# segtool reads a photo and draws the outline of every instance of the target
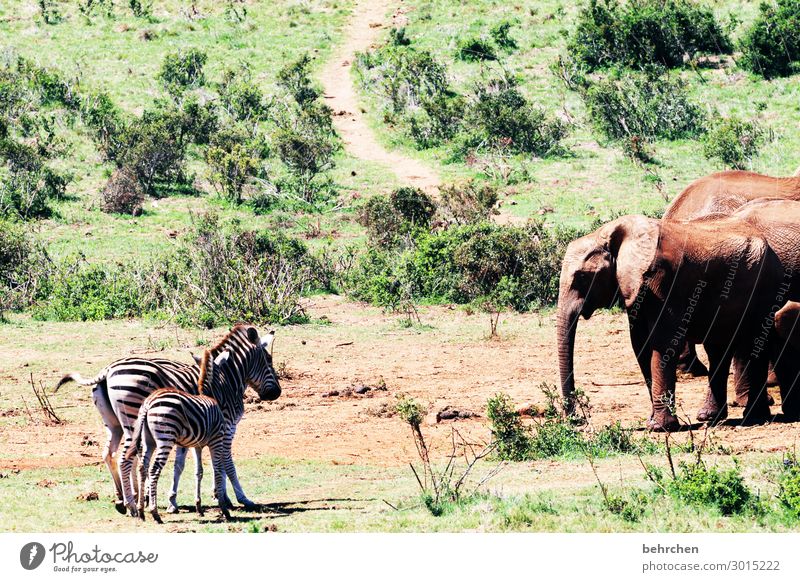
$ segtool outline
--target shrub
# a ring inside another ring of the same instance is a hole
[[[506,394],[498,393],[487,401],[487,416],[491,423],[491,429],[492,437],[496,444],[497,455],[501,460],[518,461],[529,459],[531,448],[531,430],[522,423],[519,413],[514,409],[513,402]]]
[[[115,160],[118,156],[122,147],[120,140],[125,124],[125,120],[122,112],[113,102],[108,94],[103,92],[85,94],[82,99],[80,113],[82,121],[91,132],[92,137],[100,150],[107,160]]]
[[[728,469],[721,469],[715,466],[707,467],[702,460],[689,463],[680,463],[678,472],[673,480],[669,481],[666,486],[668,492],[677,499],[690,504],[714,506],[724,515],[729,515],[742,513],[751,506],[750,502],[754,500],[754,496],[744,482],[739,465],[735,462],[734,466]]]
[[[738,62],[739,65],[768,79],[790,75],[800,71],[800,0],[777,0],[768,2],[761,2],[758,17],[744,35],[740,44],[742,55]]]
[[[398,213],[401,220],[410,223],[413,228],[417,226],[427,228],[430,224],[432,218],[436,210],[436,207],[433,201],[425,192],[418,188],[408,187],[402,187],[393,191],[390,196],[390,200],[393,208]]]
[[[487,40],[481,38],[469,37],[470,38],[460,39],[457,45],[456,57],[463,61],[484,61],[497,59],[494,46]]]
[[[592,70],[614,64],[637,68],[641,68],[654,64],[670,67],[683,65],[685,55],[691,58],[698,54],[730,54],[733,48],[728,32],[715,19],[712,10],[689,0],[636,0],[621,4],[615,0],[591,0],[588,6],[582,9],[578,17],[578,25],[568,41],[567,48],[568,54]]]
[[[6,171],[0,170],[0,217],[17,217],[24,220],[49,217],[53,214],[48,202],[52,200],[63,198],[69,178],[46,166],[36,155],[30,157],[31,166],[27,167],[18,161],[8,161]]]
[[[356,58],[355,67],[365,89],[375,91],[386,100],[389,115],[393,116],[421,106],[425,99],[435,99],[442,95],[450,94],[449,84],[446,67],[435,58],[429,51],[417,50],[408,46],[389,46],[370,53],[359,53]]]
[[[167,186],[185,182],[184,165],[189,136],[184,125],[185,120],[176,110],[153,109],[144,111],[141,117],[128,123],[119,135],[119,150],[115,158],[118,167],[126,167],[132,170],[148,193],[158,194],[157,185]]]
[[[477,85],[466,113],[464,126],[468,128],[467,147],[482,148],[499,145],[511,152],[521,152],[544,156],[554,152],[559,148],[561,140],[567,135],[568,127],[566,123],[557,118],[548,115],[543,109],[529,103],[520,91],[514,78],[505,77]]]
[[[436,146],[455,137],[460,130],[466,107],[466,103],[463,97],[448,92],[422,98],[419,107],[415,108],[405,116],[405,121],[408,126],[408,133],[418,147],[424,149]]]
[[[164,58],[158,76],[159,81],[169,93],[176,96],[181,94],[188,89],[204,85],[205,79],[203,68],[207,60],[207,53],[197,49],[189,49],[167,54]]]
[[[42,320],[69,321],[91,321],[140,316],[145,308],[141,300],[141,290],[133,275],[129,265],[114,268],[110,268],[100,265],[90,265],[79,269],[61,269],[48,293],[46,300],[40,302],[33,310],[34,318]]]
[[[620,139],[635,135],[647,139],[659,138],[676,139],[696,136],[705,130],[705,115],[699,106],[690,101],[684,85],[678,78],[671,78],[659,69],[654,68],[641,72],[622,73],[618,78],[606,78],[593,83],[583,95],[593,122],[601,132],[611,139]]]
[[[152,0],[149,1],[145,0],[128,0],[128,4],[131,11],[134,16],[138,18],[150,18],[152,15]]]
[[[296,61],[290,63],[283,67],[278,73],[278,82],[294,99],[302,109],[315,102],[320,97],[320,93],[313,85],[309,71],[311,61],[310,57],[306,54]]]
[[[23,225],[10,222],[0,219],[0,320],[4,311],[23,309],[32,304],[47,284],[51,263],[46,250]]]
[[[209,179],[216,192],[236,204],[241,203],[243,190],[250,180],[261,173],[262,165],[258,153],[258,147],[253,145],[245,133],[234,129],[218,133],[214,137],[210,145],[205,151],[205,159],[209,169]]]
[[[300,295],[314,287],[316,266],[302,243],[281,235],[244,230],[232,224],[227,230],[216,215],[203,215],[199,221],[193,234],[175,257],[163,276],[172,282],[172,290],[165,291],[166,301],[171,301],[170,309],[181,323],[210,327],[244,321],[258,323],[295,323],[307,320],[299,301]]]
[[[497,188],[488,183],[484,183],[469,179],[466,183],[443,185],[440,189],[440,212],[449,223],[463,225],[487,220],[493,212],[498,199]]]
[[[405,27],[392,27],[389,32],[389,41],[391,45],[396,46],[409,46],[411,43],[411,39],[407,36]]]
[[[504,21],[493,26],[490,32],[492,39],[497,46],[507,51],[511,51],[517,48],[517,43],[509,34],[512,26],[512,22]]]
[[[398,237],[401,233],[402,220],[387,196],[375,195],[368,200],[360,209],[357,220],[359,224],[367,229],[367,234],[372,245],[382,248],[391,248],[396,242]]]
[[[794,515],[800,517],[800,466],[795,453],[789,453],[781,464],[781,469],[778,474],[777,482],[779,489],[778,498],[783,505]]]
[[[734,117],[720,121],[709,131],[704,140],[703,149],[705,157],[709,159],[718,159],[728,166],[737,169],[745,169],[752,159],[757,156],[766,139],[767,133],[756,120],[748,121]]]
[[[101,208],[104,212],[111,213],[128,214],[132,216],[139,216],[143,211],[144,191],[137,177],[133,171],[127,168],[118,168],[114,172],[101,192],[102,203]]]
[[[257,123],[268,118],[269,109],[261,89],[252,81],[249,69],[244,69],[239,71],[229,70],[224,73],[222,82],[217,86],[223,108],[234,119],[241,122],[250,122]]]

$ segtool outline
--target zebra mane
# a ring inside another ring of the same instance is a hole
[[[232,327],[226,335],[214,346],[208,349],[208,350],[214,358],[226,348],[230,339],[235,335],[242,335],[247,339],[247,329],[254,326],[248,324],[240,323]]]
[[[213,373],[214,361],[212,357],[211,350],[207,349],[204,351],[200,366],[200,372],[198,382],[198,393],[204,395],[213,397],[213,392],[211,384],[213,380]]]

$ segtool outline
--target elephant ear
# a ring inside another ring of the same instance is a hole
[[[627,216],[608,225],[606,244],[609,252],[615,259],[617,281],[627,309],[631,308],[635,301],[644,283],[645,275],[653,263],[658,245],[660,233],[660,225],[659,221],[642,216]]]

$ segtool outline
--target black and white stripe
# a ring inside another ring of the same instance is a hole
[[[115,361],[94,378],[85,379],[76,373],[65,375],[55,389],[72,380],[83,386],[93,385],[93,399],[106,427],[108,437],[104,458],[114,481],[116,496],[116,507],[122,513],[134,506],[133,499],[125,497],[125,491],[131,491],[130,481],[125,487],[121,479],[122,468],[116,461],[124,458],[124,452],[130,444],[134,424],[143,401],[155,390],[168,387],[196,395],[200,368],[195,364],[187,364],[164,359],[151,360],[131,357]],[[244,412],[244,392],[248,384],[254,388],[263,400],[275,400],[280,394],[281,390],[272,362],[273,331],[261,338],[254,326],[236,325],[211,351],[213,358],[227,350],[230,354],[225,377],[227,389],[231,395],[224,412],[228,421],[227,440],[232,443],[238,423]],[[170,496],[170,511],[177,511],[176,493],[185,458],[186,448],[179,446],[176,456],[173,486]],[[228,458],[226,475],[232,484],[238,501],[246,506],[253,505],[244,493],[238,480],[233,460]],[[202,479],[201,449],[195,449],[196,465],[196,480]],[[116,453],[122,443],[122,455]]]
[[[137,513],[144,520],[144,499],[149,498],[149,510],[155,521],[161,523],[157,502],[157,488],[159,478],[173,448],[177,445],[199,449],[209,447],[214,469],[215,492],[221,510],[226,519],[230,517],[224,499],[224,488],[227,460],[230,456],[229,442],[227,438],[228,426],[224,408],[236,408],[236,403],[226,400],[235,397],[220,380],[222,369],[227,363],[229,352],[223,352],[214,361],[211,357],[210,351],[206,350],[200,367],[199,384],[200,394],[196,395],[170,388],[161,388],[150,394],[140,406],[130,445],[120,466],[127,468],[135,455],[142,454],[139,469],[138,504]],[[198,514],[203,515],[200,495],[200,483],[197,483],[195,504]],[[122,475],[123,482],[129,482],[128,475]],[[146,485],[147,495],[143,492]]]

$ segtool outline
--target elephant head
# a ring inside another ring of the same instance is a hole
[[[574,413],[574,343],[578,319],[581,315],[587,320],[597,309],[611,307],[620,303],[630,310],[643,287],[645,275],[653,262],[658,244],[660,229],[660,221],[637,215],[630,215],[618,218],[590,234],[571,242],[568,246],[563,260],[560,278],[557,317],[557,332],[558,352],[561,387],[567,413]]]

